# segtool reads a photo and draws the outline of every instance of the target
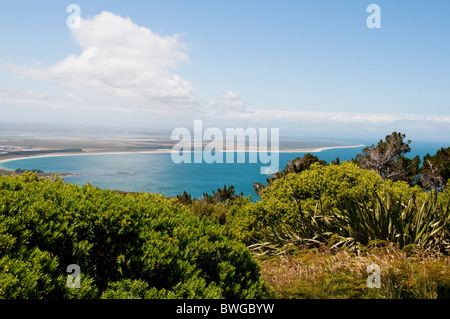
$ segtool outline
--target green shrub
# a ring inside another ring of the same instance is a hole
[[[344,245],[366,245],[375,240],[381,240],[397,243],[402,247],[412,244],[425,249],[445,251],[450,249],[450,210],[448,206],[448,191],[438,195],[433,191],[428,193],[417,186],[411,187],[404,181],[383,181],[379,175],[373,172],[359,168],[355,164],[344,162],[343,164],[325,166],[313,164],[310,169],[297,174],[289,174],[282,178],[273,181],[270,188],[265,188],[261,194],[262,200],[251,207],[248,212],[253,216],[251,230],[253,241],[251,248],[263,253],[284,251],[290,245],[305,247],[325,245],[331,248]]]
[[[205,200],[195,200],[190,204],[190,208],[194,216],[205,217],[219,224],[224,225],[227,221],[227,210],[225,204],[221,203],[212,203]]]
[[[250,210],[250,214],[254,215],[252,228],[253,230],[254,242],[269,242],[283,245],[291,242],[302,243],[307,245],[322,242],[340,228],[334,227],[333,212],[339,212],[338,200],[350,196],[360,196],[369,199],[372,189],[380,189],[383,184],[382,178],[376,173],[359,168],[356,164],[345,162],[339,165],[332,165],[324,166],[317,163],[312,165],[310,169],[297,173],[288,174],[283,178],[273,181],[270,188],[265,188],[261,194],[261,201],[257,202]]]
[[[162,196],[145,193],[125,195],[86,185],[82,186],[66,184],[59,178],[52,180],[39,178],[34,174],[26,173],[22,176],[0,177],[0,267],[0,297],[5,298],[157,298],[161,297],[176,298],[260,298],[265,296],[266,288],[259,275],[259,267],[245,245],[229,238],[225,228],[206,219],[196,218],[180,205]],[[66,267],[71,264],[78,264],[81,269],[82,283],[80,289],[69,289],[66,284]]]

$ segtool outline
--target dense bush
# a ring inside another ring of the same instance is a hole
[[[332,165],[324,166],[317,163],[312,165],[309,170],[288,174],[282,178],[273,181],[270,187],[266,187],[261,193],[261,200],[251,208],[250,213],[254,215],[254,223],[251,227],[254,242],[280,242],[294,240],[301,238],[318,241],[327,227],[324,223],[330,223],[325,219],[321,218],[323,212],[328,211],[330,219],[333,211],[338,211],[337,200],[349,195],[358,195],[369,198],[371,190],[381,188],[383,181],[381,177],[375,173],[359,168],[356,164],[345,162],[340,165]],[[315,214],[320,209],[320,216]]]
[[[162,196],[145,193],[125,195],[87,185],[83,186],[65,184],[58,177],[53,180],[40,178],[30,172],[22,176],[0,177],[0,298],[260,298],[265,296],[266,288],[259,275],[259,267],[244,245],[227,237],[225,228],[206,219],[194,217],[181,205]],[[81,289],[71,289],[67,287],[67,267],[72,263],[81,267]]]
[[[331,165],[325,166],[318,164],[313,164],[310,169],[299,173],[292,173],[285,176],[285,178],[279,179],[273,182],[270,188],[265,188],[261,194],[262,202],[267,203],[269,207],[272,203],[287,212],[296,212],[300,205],[302,209],[315,209],[318,205],[323,209],[330,209],[335,208],[335,201],[343,196],[352,195],[369,195],[371,190],[380,188],[383,182],[380,176],[370,171],[362,169],[350,162],[345,162],[340,165]]]
[[[254,217],[246,219],[252,224],[247,225],[249,242],[253,242],[252,248],[264,251],[283,250],[289,245],[304,247],[323,245],[337,246],[342,245],[365,245],[374,240],[386,240],[404,246],[413,244],[421,248],[444,251],[450,249],[450,212],[448,206],[448,192],[441,193],[438,197],[435,192],[427,193],[417,186],[411,187],[407,182],[384,180],[374,172],[360,168],[354,163],[345,162],[339,165],[327,165],[313,164],[309,170],[287,175],[274,181],[261,192],[261,200],[249,209],[249,214]]]

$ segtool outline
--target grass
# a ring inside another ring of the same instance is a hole
[[[332,251],[325,249],[317,249],[301,250],[294,254],[274,257],[260,257],[261,272],[264,279],[274,291],[275,298],[293,299],[431,299],[450,298],[450,256],[428,254],[397,249],[397,247],[391,244],[384,247],[373,247],[365,251],[353,252],[344,250]],[[369,288],[367,284],[368,273],[366,268],[373,263],[380,266],[381,288]]]

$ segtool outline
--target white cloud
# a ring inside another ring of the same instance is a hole
[[[221,117],[234,117],[236,113],[239,118],[242,113],[247,113],[246,102],[239,97],[237,93],[231,91],[227,91],[218,95],[217,101],[210,101],[206,103],[207,107],[203,108],[203,112],[206,116],[214,118]]]
[[[180,64],[189,62],[189,56],[185,53],[186,45],[177,35],[169,36],[161,36],[144,27],[138,26],[128,18],[124,18],[109,12],[103,12],[89,19],[82,19],[80,28],[72,28],[72,35],[82,49],[82,53],[78,55],[71,55],[59,62],[49,67],[33,66],[13,66],[14,71],[24,76],[39,80],[56,80],[67,88],[79,91],[112,96],[132,102],[133,107],[149,108],[153,110],[160,108],[190,108],[198,105],[197,97],[189,82],[185,81],[171,70]]]
[[[244,112],[246,111],[245,104],[245,102],[241,99],[240,99],[236,93],[229,91],[226,92],[219,95],[219,97],[220,103],[222,107],[229,111]]]

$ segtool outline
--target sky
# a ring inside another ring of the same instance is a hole
[[[171,131],[178,127],[192,127],[194,120],[202,120],[204,127],[251,127],[280,128],[280,135],[304,137],[353,138],[375,137],[382,138],[394,131],[405,133],[408,138],[449,141],[450,134],[450,0],[345,1],[325,0],[190,0],[68,1],[54,0],[30,1],[1,1],[0,21],[0,123],[11,122],[142,129]],[[367,22],[374,17],[367,9],[370,4],[378,4],[380,28],[369,28]],[[77,11],[67,10],[70,4],[76,4],[80,11],[80,25],[70,25]]]

